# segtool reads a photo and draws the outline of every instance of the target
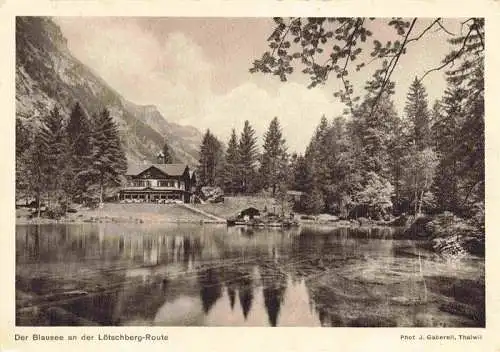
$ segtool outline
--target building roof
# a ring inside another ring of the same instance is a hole
[[[188,166],[187,164],[153,164],[150,163],[146,164],[129,164],[127,170],[126,175],[131,176],[135,176],[152,167],[154,167],[166,174],[170,176],[179,176],[183,175],[185,171]]]

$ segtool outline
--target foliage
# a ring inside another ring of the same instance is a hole
[[[338,124],[336,133],[323,118],[303,157],[295,159],[293,188],[306,192],[310,198],[314,189],[316,199],[322,193],[326,211],[343,213],[367,201],[375,184],[374,175],[394,186],[391,198],[396,213],[408,212],[418,214],[423,211],[434,212],[450,210],[469,217],[484,200],[484,18],[464,18],[461,33],[455,34],[448,31],[442,19],[394,18],[383,19],[365,18],[274,18],[275,25],[268,39],[269,48],[260,59],[255,60],[250,71],[272,74],[284,81],[297,69],[310,78],[310,87],[315,87],[335,77],[342,87],[333,93],[350,107],[345,112],[351,114],[351,122]],[[434,31],[446,32],[453,47],[440,63],[430,68],[420,77],[415,77],[408,92],[404,118],[399,118],[389,97],[395,89],[391,76],[400,59],[414,44]],[[423,79],[432,71],[446,70],[448,85],[445,96],[429,110]],[[360,93],[356,94],[349,76],[354,70],[358,71],[376,60],[381,64],[372,71],[372,78],[366,83],[364,99],[360,100]],[[382,33],[389,34],[392,30],[394,39],[383,43],[376,37]]]
[[[379,107],[376,112],[371,110],[371,106],[374,96],[368,95],[355,112],[355,120],[353,124],[354,143],[359,143],[359,149],[361,153],[360,167],[362,167],[362,173],[373,172],[385,177],[389,177],[389,163],[390,153],[389,146],[394,137],[393,135],[398,122],[398,117],[392,101],[389,95],[385,94],[380,98]]]
[[[427,100],[427,94],[423,85],[419,79],[415,78],[410,87],[407,97],[407,102],[405,108],[406,117],[409,121],[411,130],[409,131],[410,137],[410,141],[416,146],[419,151],[424,149],[430,145],[430,119]]]
[[[225,191],[229,193],[234,194],[238,191],[241,184],[241,173],[239,168],[239,164],[240,156],[239,158],[238,140],[235,129],[232,129],[231,137],[230,137],[225,155],[224,182],[224,187]]]
[[[262,159],[260,168],[260,172],[263,188],[271,188],[273,197],[275,196],[280,184],[284,184],[287,182],[282,182],[288,175],[288,157],[286,143],[285,139],[283,138],[281,129],[277,116],[271,122],[268,129],[264,135],[264,141]]]
[[[92,161],[92,168],[95,172],[96,182],[99,187],[99,201],[101,204],[104,200],[106,187],[115,187],[121,184],[121,177],[125,172],[127,168],[127,163],[123,149],[121,146],[118,129],[109,112],[107,109],[103,109],[101,113],[96,116],[93,122],[92,140],[93,150],[91,159]]]
[[[425,229],[428,233],[433,235],[433,243],[434,249],[441,253],[456,256],[468,252],[479,255],[484,255],[484,232],[477,228],[474,224],[459,217],[449,212],[445,212],[435,217],[436,218],[426,224]]]
[[[27,150],[21,161],[25,163],[23,170],[24,171],[22,177],[25,177],[27,181],[26,194],[31,196],[35,199],[39,217],[42,203],[42,198],[46,189],[47,182],[47,178],[44,172],[44,167],[46,164],[46,155],[44,152],[46,145],[40,133],[37,131],[34,136],[32,145]]]
[[[382,94],[393,92],[395,85],[391,80],[391,76],[402,56],[417,42],[434,31],[442,31],[452,36],[453,43],[462,46],[445,57],[441,65],[429,69],[422,78],[430,72],[442,69],[451,65],[458,59],[471,52],[484,51],[484,18],[470,18],[462,23],[470,29],[465,36],[455,35],[447,30],[441,18],[430,19],[424,18],[364,18],[360,17],[350,18],[292,18],[286,19],[278,17],[273,19],[275,25],[267,40],[269,44],[269,50],[262,54],[261,58],[255,60],[249,72],[260,72],[277,76],[284,82],[299,66],[310,79],[310,87],[315,87],[326,82],[332,76],[340,80],[342,88],[333,93],[346,103],[352,113],[358,107],[354,104],[360,99],[360,95],[355,95],[353,83],[347,77],[354,71],[359,71],[373,62],[379,63],[366,87],[375,97],[371,102],[371,111],[375,110]],[[391,39],[383,42],[376,37],[382,32],[393,35]],[[458,69],[464,71],[466,67],[462,67]]]
[[[433,205],[434,197],[430,191],[438,162],[438,158],[435,152],[430,148],[419,151],[417,146],[413,146],[407,155],[404,185],[405,183],[406,196],[410,205],[413,205],[413,214],[420,214],[424,206],[428,209]]]
[[[323,211],[325,206],[324,202],[324,198],[322,192],[315,186],[311,191],[311,192],[306,194],[301,201],[301,209],[307,214],[317,214]]]
[[[366,183],[362,189],[354,195],[356,203],[367,207],[369,216],[375,219],[379,219],[389,213],[392,207],[391,195],[393,191],[393,187],[390,182],[374,172],[369,172],[366,177]]]
[[[200,148],[199,170],[198,179],[199,183],[204,186],[222,186],[221,182],[219,177],[221,173],[221,168],[223,160],[223,153],[222,146],[219,140],[208,129],[204,135]]]
[[[95,177],[95,172],[92,168],[91,156],[92,156],[91,126],[89,118],[86,112],[78,101],[74,106],[72,110],[66,127],[66,131],[70,145],[69,148],[71,157],[70,162],[71,170],[73,177],[72,184],[70,188],[72,197],[75,201],[84,203],[90,200],[90,196],[91,192],[90,188],[93,182],[93,177]]]
[[[240,191],[243,193],[253,192],[256,187],[255,181],[257,174],[256,170],[258,157],[257,140],[255,135],[255,131],[251,126],[248,120],[246,120],[240,137],[238,150],[239,156],[239,167],[241,171],[241,186]]]
[[[16,117],[16,128],[15,151],[16,159],[15,172],[16,178],[15,182],[16,188],[16,199],[26,195],[29,185],[29,179],[25,176],[28,172],[27,167],[29,156],[27,151],[31,150],[31,146],[33,142],[31,134],[29,130],[22,121],[22,120]]]
[[[159,156],[161,160],[162,163],[165,164],[173,163],[173,158],[170,147],[169,146],[166,140],[162,148],[162,150]]]
[[[68,155],[67,151],[69,146],[69,141],[65,131],[63,118],[56,106],[42,120],[42,126],[40,132],[40,136],[44,143],[43,152],[45,155],[43,169],[44,175],[47,180],[45,186],[48,193],[48,207],[59,203],[66,198],[65,190],[68,190],[67,184],[69,180],[67,176],[70,172],[70,166],[68,163]]]
[[[77,103],[67,121],[56,106],[48,114],[42,117],[40,127],[33,131],[32,137],[25,131],[22,122],[17,122],[16,175],[26,181],[19,184],[26,200],[34,198],[40,217],[42,203],[46,205],[47,209],[44,215],[53,218],[60,218],[66,211],[67,205],[73,201],[90,205],[102,201],[105,187],[118,186],[126,169],[126,160],[119,136],[117,127],[106,109],[91,122],[81,105]]]

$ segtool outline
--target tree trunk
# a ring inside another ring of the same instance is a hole
[[[423,200],[424,190],[422,189],[419,201],[418,212],[419,216],[421,213]]]
[[[104,192],[104,184],[103,177],[101,174],[100,179],[100,194],[99,199],[100,197],[99,202],[101,204],[103,204]]]
[[[40,218],[41,212],[41,195],[39,191],[37,193],[37,217]]]
[[[418,214],[417,215],[418,209],[418,190],[416,185],[415,184],[414,201],[415,203],[414,208],[414,212],[416,218]]]

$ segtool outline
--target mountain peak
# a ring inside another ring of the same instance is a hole
[[[67,41],[58,25],[51,18],[35,17],[16,17],[16,116],[37,125],[39,117],[47,113],[50,108],[57,104],[67,114],[77,101],[91,114],[105,107],[110,108],[113,117],[118,124],[128,160],[133,161],[147,160],[152,162],[156,161],[156,154],[167,140],[169,145],[178,161],[192,165],[196,164],[198,159],[197,150],[202,137],[200,132],[192,127],[185,127],[169,123],[154,105],[137,105],[124,99],[99,76],[73,56],[67,47]]]

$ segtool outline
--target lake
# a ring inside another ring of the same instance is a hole
[[[459,260],[446,260],[433,253],[423,250],[417,241],[392,239],[397,228],[360,229],[308,227],[286,230],[262,229],[190,224],[86,224],[16,225],[16,324],[27,326],[62,325],[151,326],[281,326],[376,327],[380,326],[485,327],[484,286],[484,258],[470,258]]]

